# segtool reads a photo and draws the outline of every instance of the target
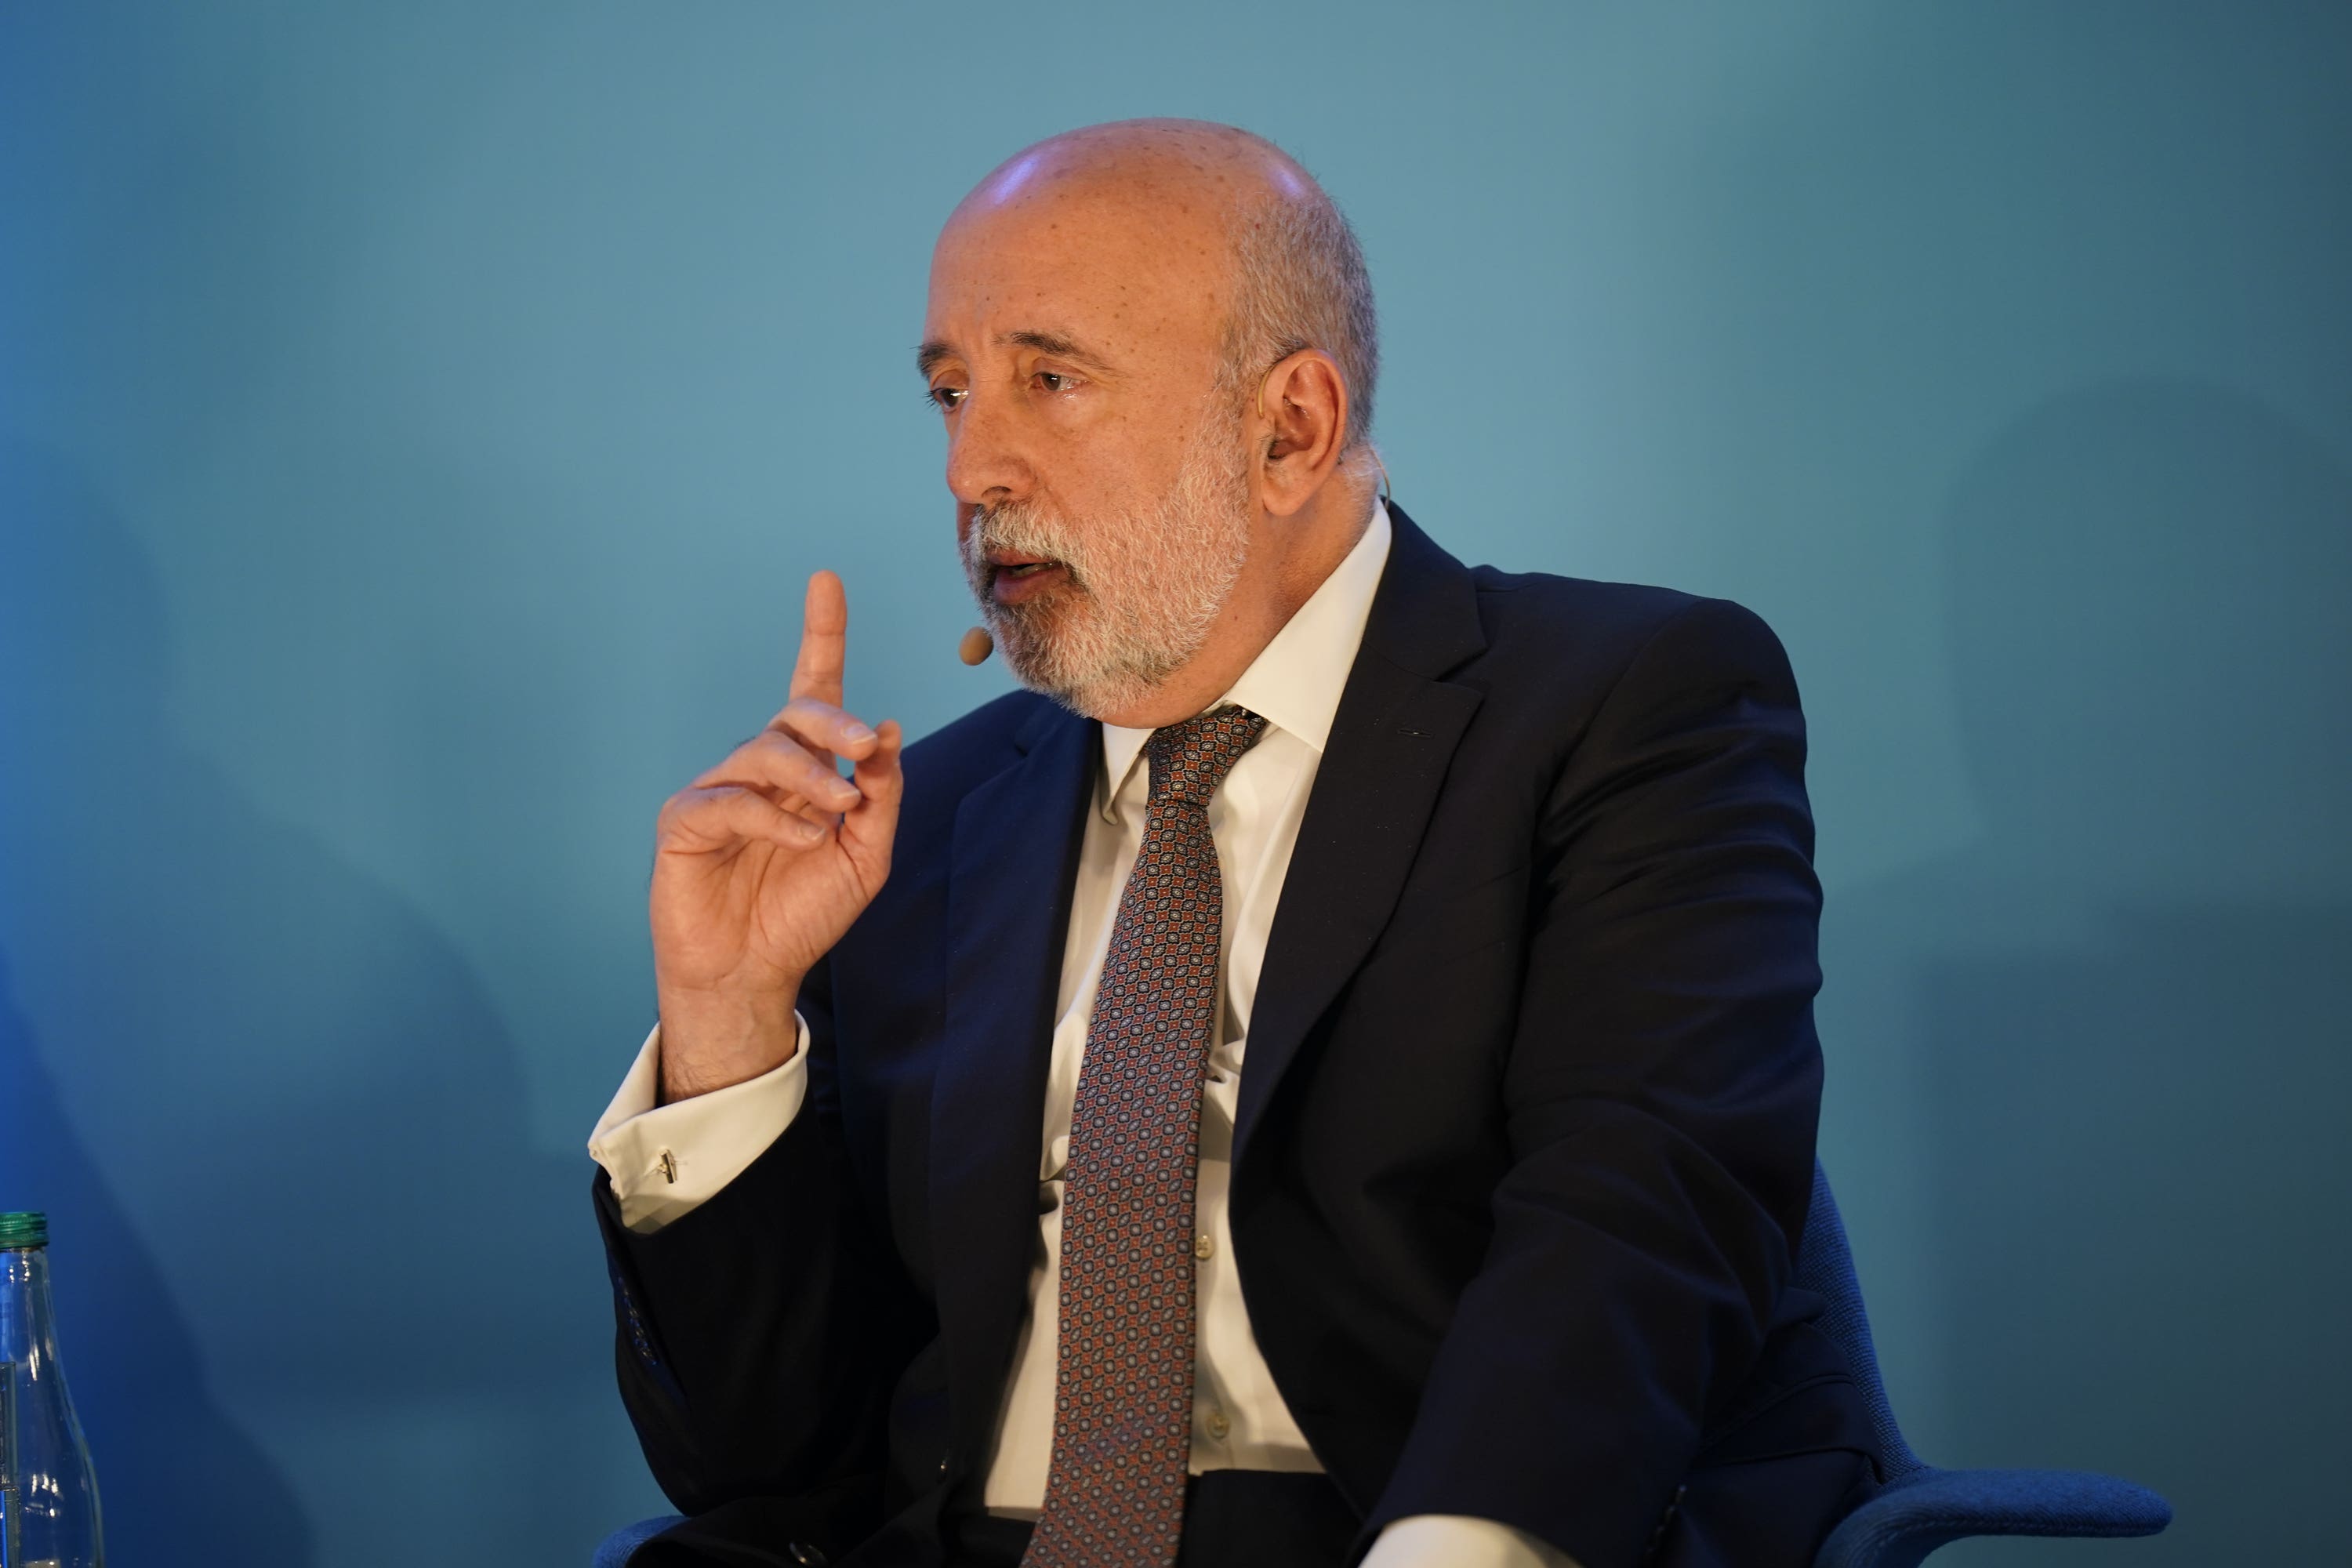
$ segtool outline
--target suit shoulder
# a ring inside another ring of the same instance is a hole
[[[1538,573],[1510,573],[1482,565],[1472,570],[1490,658],[1533,670],[1573,666],[1605,679],[1614,679],[1637,663],[1685,671],[1694,677],[1735,672],[1775,681],[1790,680],[1788,654],[1764,618],[1736,601],[1648,584],[1611,582]]]
[[[972,787],[1010,765],[1018,757],[1018,736],[1040,717],[1060,712],[1050,700],[1025,690],[1016,690],[997,698],[960,717],[908,747],[903,761],[908,784],[909,805],[951,804]]]
[[[1000,769],[1015,750],[1016,737],[1043,714],[1058,711],[1050,700],[1025,689],[1004,694],[955,719],[908,747],[904,759],[908,767],[937,775],[949,775],[978,767],[983,777]]]

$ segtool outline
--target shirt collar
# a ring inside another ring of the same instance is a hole
[[[1384,503],[1376,498],[1369,522],[1356,545],[1211,709],[1227,704],[1243,706],[1306,742],[1319,756],[1327,745],[1333,719],[1357,652],[1391,546],[1391,526]],[[1153,731],[1105,724],[1101,725],[1106,782],[1101,809],[1107,821],[1118,821],[1117,801]]]

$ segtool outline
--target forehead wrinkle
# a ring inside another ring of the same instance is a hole
[[[998,332],[992,341],[995,346],[1006,348],[1027,348],[1079,363],[1103,374],[1117,374],[1115,360],[1060,332],[1035,329],[1017,329]],[[919,374],[928,377],[945,363],[965,357],[954,343],[945,339],[929,339],[917,347],[915,365]]]
[[[1000,346],[1034,348],[1039,352],[1087,364],[1098,369],[1110,369],[1109,362],[1101,355],[1082,346],[1073,340],[1059,333],[1034,330],[1015,330],[999,333],[996,342]]]
[[[931,339],[965,353],[987,347],[1031,347],[1111,366],[1131,359],[1138,333],[1154,337],[1180,322],[1218,314],[1224,287],[1223,250],[1204,237],[1170,241],[1152,234],[1144,224],[1106,216],[1076,224],[1032,212],[965,216],[943,233],[933,272]]]

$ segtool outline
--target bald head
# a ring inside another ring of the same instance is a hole
[[[1211,193],[1226,192],[1236,204],[1260,200],[1276,189],[1294,193],[1314,186],[1305,171],[1272,142],[1239,128],[1208,121],[1175,119],[1140,119],[1079,127],[1033,144],[1009,156],[976,186],[958,209],[997,205],[1032,195],[1055,181],[1115,185],[1161,183]]]
[[[1275,143],[1238,127],[1191,119],[1139,119],[1076,128],[1024,148],[998,165],[959,203],[941,235],[941,246],[975,237],[975,230],[1033,223],[1066,237],[1124,228],[1127,249],[1150,248],[1195,272],[1193,300],[1209,312],[1218,345],[1220,382],[1233,391],[1245,391],[1266,367],[1304,348],[1329,353],[1346,384],[1349,407],[1345,453],[1368,452],[1378,364],[1377,316],[1361,247],[1342,213],[1307,170]]]

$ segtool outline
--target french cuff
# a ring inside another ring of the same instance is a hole
[[[1499,1521],[1469,1516],[1415,1515],[1395,1521],[1384,1528],[1359,1568],[1579,1568],[1573,1558],[1535,1537]]]
[[[795,1015],[799,1034],[794,1053],[783,1064],[755,1079],[667,1105],[658,1105],[660,1026],[648,1035],[622,1084],[591,1133],[587,1152],[605,1171],[626,1229],[649,1233],[684,1215],[719,1192],[763,1152],[795,1118],[804,1098],[810,1036],[805,1020]]]

